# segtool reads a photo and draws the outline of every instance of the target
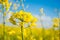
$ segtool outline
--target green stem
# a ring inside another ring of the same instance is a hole
[[[53,37],[54,35],[54,40],[55,40],[55,28],[53,26],[53,33],[54,31]]]
[[[21,35],[22,39],[23,40],[24,40],[23,33],[23,25],[21,25],[21,33],[22,37]],[[22,22],[22,24],[23,24],[23,23]]]
[[[24,40],[24,38],[23,35],[24,37],[23,33],[24,29],[23,31],[23,26],[22,24],[21,29],[22,40]],[[23,11],[24,9],[22,5],[23,3],[23,0],[22,1],[20,0],[20,3],[22,7],[22,9]],[[22,22],[23,22],[23,21],[22,20]]]
[[[3,17],[3,35],[4,37],[5,31],[4,32],[5,29],[5,22],[4,11],[4,5],[2,3],[2,7]],[[3,38],[3,39],[4,39],[5,38]]]
[[[30,30],[29,39],[31,39],[32,31],[31,32],[31,27],[29,25],[29,32]]]

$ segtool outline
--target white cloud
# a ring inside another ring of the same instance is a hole
[[[52,26],[52,18],[48,16],[43,15],[43,16],[40,17],[41,16],[35,15],[35,17],[37,17],[38,19],[37,25],[38,27],[42,27],[42,25],[43,25],[45,28],[48,28]],[[40,21],[40,20],[42,20]],[[42,25],[41,24],[42,23]],[[42,21],[42,22],[41,22]]]

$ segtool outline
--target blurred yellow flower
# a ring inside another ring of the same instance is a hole
[[[33,18],[32,22],[37,22],[37,18]]]
[[[1,2],[1,0],[0,0],[0,4]]]
[[[14,32],[16,31],[12,30],[7,33],[10,35],[12,35],[16,33]]]
[[[18,40],[22,40],[21,36],[17,36]]]
[[[30,26],[30,27],[35,26],[37,25],[35,23],[31,23]]]
[[[42,38],[41,36],[39,40],[43,40],[43,36]]]
[[[26,29],[24,29],[24,37],[28,37],[27,32],[29,31]]]
[[[59,27],[59,18],[53,18],[53,26],[55,27]]]
[[[45,30],[45,35],[50,35],[50,31],[49,30]]]
[[[6,3],[9,1],[7,0],[0,0],[1,5],[3,2]]]
[[[53,26],[55,27],[59,27],[59,23],[54,23]]]
[[[8,11],[11,5],[12,5],[11,1],[10,3],[6,3],[6,10]]]
[[[52,37],[51,40],[54,40],[54,37]]]
[[[53,22],[55,23],[59,23],[59,18],[53,18]]]
[[[8,3],[10,2],[7,0],[0,0],[0,5],[1,3],[4,7],[5,6],[7,12],[10,7],[12,3]]]

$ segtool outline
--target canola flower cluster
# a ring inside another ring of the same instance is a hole
[[[54,32],[51,28],[47,29],[44,29],[44,31],[44,35],[43,32],[42,33],[43,29],[41,28],[40,28],[35,27],[31,29],[32,33],[32,34],[29,38],[30,32],[29,28],[24,28],[24,40],[43,40],[43,39],[46,40],[59,40],[60,39],[59,36],[60,32],[59,34],[59,30],[54,30]],[[10,26],[5,26],[5,34],[3,34],[3,26],[4,25],[0,24],[0,40],[3,40],[3,38],[4,36],[4,40],[18,40],[22,40],[21,36],[21,32],[19,27],[15,26],[16,27]],[[43,38],[42,34],[43,35],[45,36]],[[55,36],[52,35],[55,34]],[[31,36],[31,39],[30,38]]]
[[[24,33],[24,24],[27,23],[28,26],[30,31],[30,35],[31,35],[31,28],[33,25],[35,27],[36,25],[35,22],[37,22],[37,18],[35,18],[34,16],[32,16],[32,14],[30,12],[26,12],[24,10],[21,10],[19,12],[17,12],[11,15],[11,17],[9,18],[9,20],[12,24],[17,25],[17,21],[18,21],[18,26],[21,27],[21,37],[22,37],[22,40],[24,40],[24,37],[23,37],[25,33]],[[17,19],[17,21],[16,20]],[[29,37],[31,37],[29,36]],[[19,20],[19,21],[18,20]],[[31,39],[31,38],[30,39]]]
[[[37,22],[37,18],[36,18],[33,16],[32,15],[30,12],[26,12],[22,10],[20,10],[20,11],[13,14],[12,15],[9,19],[9,20],[12,24],[16,25],[17,21],[16,23],[16,19],[20,20],[19,24],[22,25],[22,23],[25,24],[23,23],[28,23],[32,25],[30,26],[35,26],[35,22]]]

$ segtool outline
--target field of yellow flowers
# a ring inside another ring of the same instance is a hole
[[[14,25],[18,25],[16,26],[9,26],[4,24],[0,24],[0,40],[59,40],[60,38],[59,37],[60,33],[59,28],[59,18],[55,18],[52,20],[53,24],[54,25],[50,28],[46,29],[42,27],[43,28],[39,28],[36,26],[36,22],[39,20],[33,16],[30,12],[27,12],[23,10],[19,10],[21,11],[14,13],[16,14],[12,13],[12,14],[10,18],[9,17],[9,22],[13,24]],[[24,26],[27,25],[27,27]],[[17,19],[17,20],[16,21],[16,19]],[[56,28],[58,29],[55,29]]]
[[[24,29],[23,34],[23,36],[24,40],[59,40],[60,39],[59,36],[59,30],[53,30],[52,28],[48,29],[44,29],[44,33],[43,30],[43,28],[39,28],[35,27],[30,30],[28,26],[27,28],[22,28]],[[17,27],[5,26],[5,31],[3,28],[3,26],[4,25],[0,24],[0,40],[22,40],[22,39],[21,35],[22,37],[21,32],[21,28],[19,27]],[[4,32],[3,34],[3,29],[4,31]]]

